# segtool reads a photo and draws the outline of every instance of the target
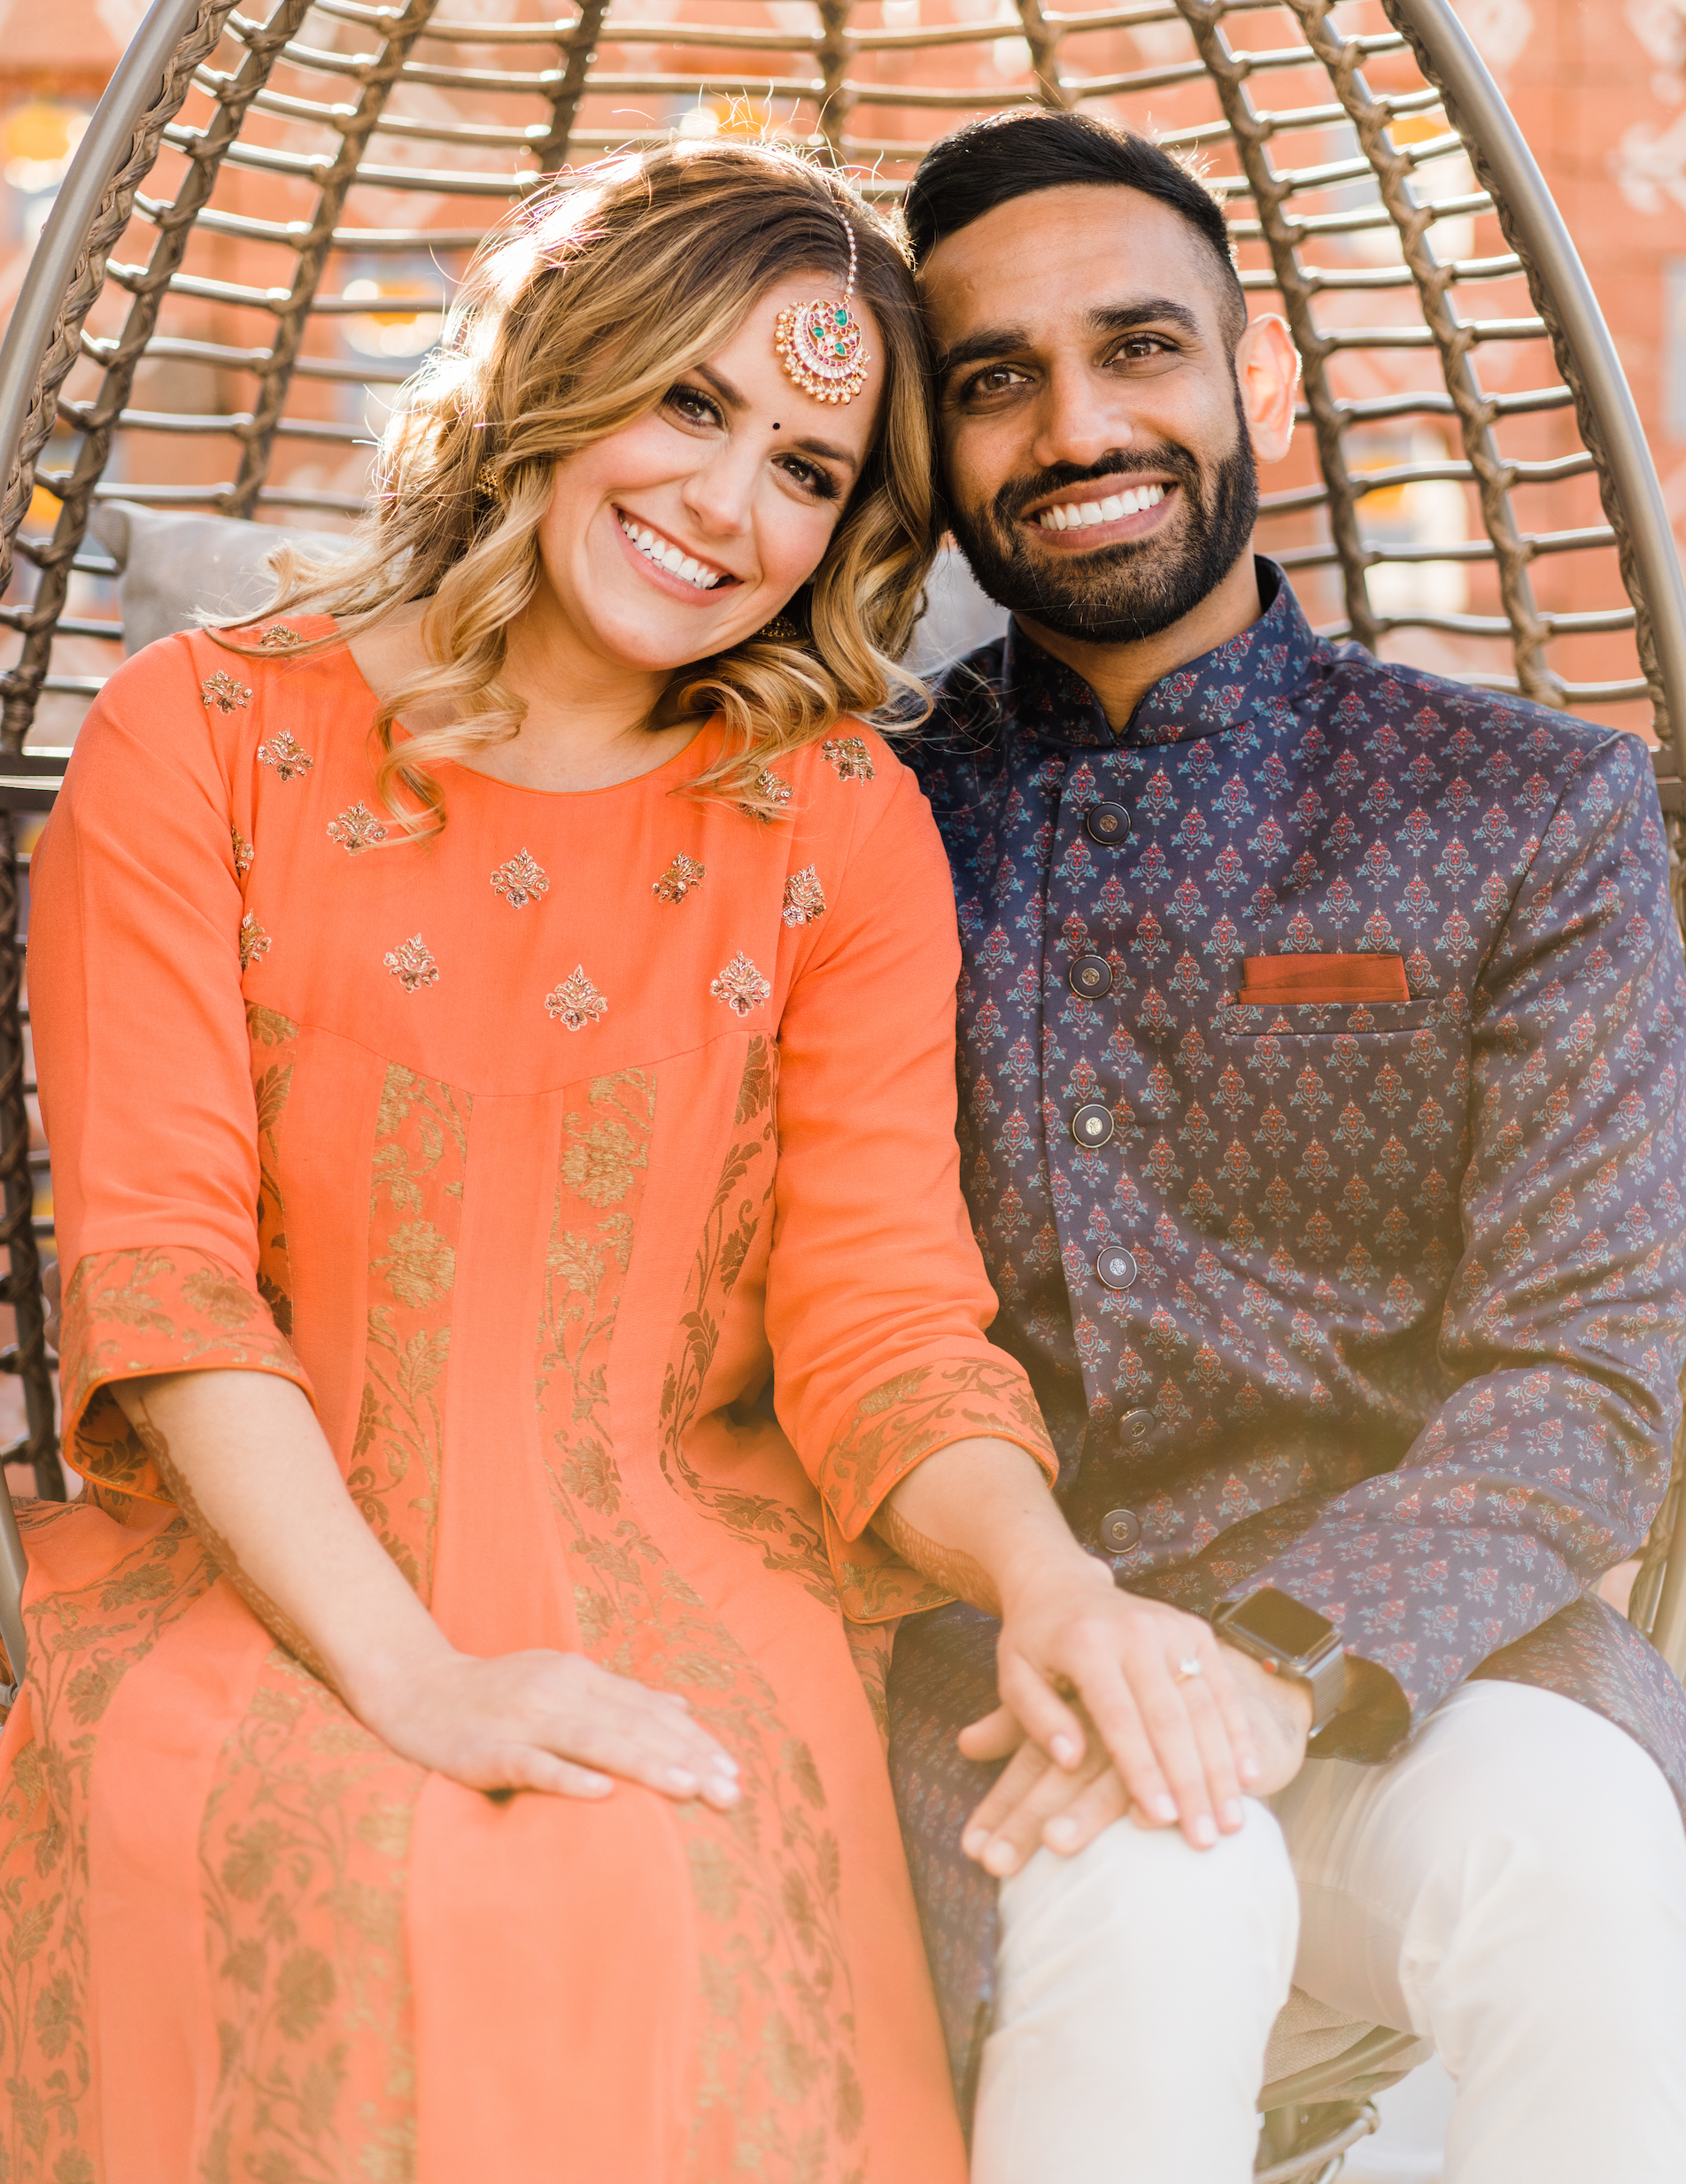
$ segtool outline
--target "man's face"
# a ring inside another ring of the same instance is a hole
[[[921,281],[939,355],[939,404],[952,527],[981,586],[995,600],[1057,634],[1088,642],[1123,643],[1153,636],[1184,618],[1213,591],[1249,545],[1257,505],[1254,453],[1225,323],[1225,291],[1209,245],[1179,213],[1133,189],[1077,184],[1028,195],[999,207],[940,243],[926,260]]]

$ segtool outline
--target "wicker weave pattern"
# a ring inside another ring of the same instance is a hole
[[[1291,483],[1267,494],[1263,542],[1292,567],[1321,626],[1577,710],[1613,703],[1636,726],[1660,694],[1634,651],[1632,612],[1592,485],[1581,489],[1586,522],[1529,529],[1520,491],[1593,477],[1594,460],[1574,432],[1574,402],[1514,252],[1467,247],[1491,202],[1467,171],[1465,145],[1376,0],[1210,0],[1050,12],[1033,0],[590,0],[566,21],[538,20],[533,0],[513,0],[502,22],[452,19],[433,0],[387,10],[349,0],[282,0],[265,20],[209,4],[91,241],[33,422],[38,445],[62,386],[63,460],[48,452],[40,483],[62,499],[50,540],[25,527],[20,556],[41,572],[35,599],[4,612],[24,642],[5,685],[7,749],[39,718],[58,742],[106,663],[94,644],[112,624],[70,604],[89,500],[104,493],[274,519],[356,514],[379,410],[356,401],[360,383],[380,403],[411,365],[380,354],[364,292],[375,282],[385,327],[408,310],[429,329],[484,222],[548,171],[679,127],[770,132],[863,172],[873,194],[893,197],[930,140],[968,115],[1036,100],[1111,112],[1206,159],[1229,203],[1248,288],[1288,317],[1305,362],[1306,445]],[[1533,574],[1544,557],[1571,555],[1540,604]],[[135,391],[137,371],[157,385],[151,407]],[[138,190],[162,141],[151,191]],[[6,508],[16,529],[21,476]]]

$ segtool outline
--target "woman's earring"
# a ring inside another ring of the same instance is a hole
[[[792,618],[781,611],[754,634],[757,641],[799,642],[803,639],[804,632]]]
[[[504,475],[497,469],[492,462],[487,461],[481,465],[476,475],[476,489],[482,496],[494,501],[500,507],[507,503],[508,492],[507,481]]]

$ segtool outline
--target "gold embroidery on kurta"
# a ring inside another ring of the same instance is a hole
[[[230,825],[231,843],[234,864],[237,879],[243,879],[251,868],[255,856],[255,851],[252,846],[240,833],[237,827]]]
[[[546,1459],[561,1488],[610,1515],[619,1507],[621,1485],[609,1451],[607,1406],[607,1359],[644,1183],[654,1104],[654,1080],[649,1073],[631,1070],[591,1080],[584,1106],[564,1114],[551,1235],[546,1255],[536,1397],[541,1421],[550,1420],[549,1445],[559,1452]]]
[[[816,866],[811,864],[787,877],[785,886],[781,914],[786,925],[794,927],[816,922],[825,911],[827,905]]]
[[[714,1486],[703,1479],[684,1455],[684,1440],[698,1410],[730,1298],[755,1248],[772,1190],[777,1149],[773,1108],[776,1051],[770,1040],[758,1034],[748,1042],[734,1116],[734,1127],[747,1134],[729,1146],[704,1226],[679,1324],[679,1341],[665,1374],[661,1409],[662,1470],[671,1484],[758,1550],[767,1568],[798,1575],[807,1590],[829,1608],[837,1599],[821,1537],[789,1505],[774,1498]]]
[[[609,1360],[654,1124],[655,1080],[652,1073],[627,1072],[594,1080],[566,1114],[539,1341],[538,1407],[558,1525],[575,1578],[574,1602],[582,1646],[604,1666],[684,1694],[695,1715],[740,1762],[742,1804],[725,1816],[693,1801],[673,1808],[687,1847],[703,1994],[689,2173],[723,2174],[700,2149],[739,2174],[812,2177],[815,2184],[860,2184],[841,2149],[859,2135],[862,2118],[839,1910],[840,1850],[827,1814],[824,1787],[808,1746],[784,1727],[780,1701],[760,1669],[638,1522],[623,1488],[610,1434]],[[611,1143],[624,1157],[579,1176],[623,1186],[615,1197],[583,1200],[569,1174],[572,1147]],[[746,1067],[771,1087],[766,1041]]]
[[[659,902],[677,905],[701,884],[706,873],[706,866],[684,853],[677,853],[652,887],[652,892]]]
[[[606,1013],[609,1005],[607,999],[597,990],[581,965],[545,997],[546,1012],[570,1032],[578,1032],[593,1024]]]
[[[491,875],[491,887],[513,908],[519,909],[539,900],[547,893],[550,884],[549,877],[528,850],[524,847]]]
[[[217,1577],[216,1568],[183,1518],[177,1517],[81,1585],[56,1585],[24,1608],[29,1648],[29,1725],[12,1752],[0,1790],[0,1895],[8,1938],[0,1965],[0,2173],[15,2180],[95,2178],[97,2152],[83,2141],[91,2079],[88,1829],[97,1727],[127,1679]],[[85,1522],[80,1505],[23,1503],[17,1513],[27,1549],[44,1548],[56,1527]],[[105,1509],[131,1510],[134,1504],[90,1483],[84,1496]]]
[[[414,2090],[408,1971],[403,1929],[407,1854],[415,1801],[428,1777],[356,1722],[330,1692],[278,1649],[266,1659],[250,1700],[218,1755],[200,1825],[200,1888],[220,2054],[203,2129],[211,2157],[197,2173],[205,2180],[242,2173],[297,2179],[355,2178],[399,2184],[413,2179]],[[242,2163],[219,2170],[215,2149],[229,2141],[245,2150]]]
[[[267,625],[259,632],[258,642],[260,647],[273,650],[285,650],[301,646],[305,641],[299,634],[287,624],[279,623]]]
[[[756,793],[768,802],[781,809],[790,803],[793,790],[790,783],[770,769],[764,769],[757,775],[754,786]],[[770,816],[748,805],[739,807],[750,816],[762,817]]]
[[[239,964],[243,972],[268,953],[272,945],[271,938],[250,910],[243,915],[238,934]]]
[[[822,744],[822,756],[833,766],[841,781],[872,780],[876,774],[875,765],[867,744],[859,736],[838,739],[829,739]]]
[[[418,933],[385,955],[383,960],[385,968],[399,980],[407,995],[439,982],[440,972],[422,935]]]
[[[770,983],[762,975],[752,960],[741,950],[712,981],[709,990],[715,999],[727,1006],[733,1014],[742,1018],[767,1002],[773,990]]]
[[[570,1115],[561,1156],[561,1173],[569,1189],[595,1208],[621,1204],[631,1189],[635,1171],[646,1166],[644,1142],[632,1137],[622,1123],[613,1117],[584,1127],[578,1117]]]
[[[228,672],[220,670],[201,682],[202,701],[208,709],[213,708],[226,715],[250,705],[253,693],[250,687],[240,683]]]
[[[365,1375],[347,1488],[382,1545],[425,1600],[429,1595],[444,1447],[444,1385],[448,1367],[458,1240],[473,1099],[465,1092],[391,1064],[386,1070],[377,1111],[370,1187],[369,1290]]]
[[[259,763],[273,767],[282,783],[308,773],[313,766],[313,757],[298,744],[290,730],[284,730],[258,746],[255,755]]]
[[[328,823],[326,831],[329,838],[352,856],[387,840],[388,829],[360,800]]]
[[[149,1457],[136,1441],[104,1383],[117,1377],[206,1367],[297,1373],[298,1361],[265,1300],[232,1268],[197,1248],[179,1245],[88,1254],[80,1260],[65,1293],[60,1351],[68,1459],[87,1476],[101,1476],[150,1500],[169,1501]]]
[[[290,1337],[292,1330],[291,1278],[285,1217],[279,1181],[279,1136],[293,1075],[298,1026],[278,1011],[248,1001],[246,1015],[252,1069],[258,1135],[259,1179],[254,1215],[259,1243],[258,1287],[282,1332]]]

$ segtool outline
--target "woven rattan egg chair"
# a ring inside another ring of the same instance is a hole
[[[1316,624],[1414,663],[1650,733],[1672,834],[1686,816],[1686,602],[1661,496],[1619,362],[1581,265],[1524,139],[1446,0],[1148,0],[1052,10],[1024,0],[588,0],[564,20],[542,19],[539,0],[154,0],[91,121],[42,236],[0,354],[0,1116],[6,1278],[28,1429],[5,1458],[33,1465],[39,1492],[62,1495],[39,1289],[40,1243],[51,1233],[50,1175],[35,1116],[21,975],[28,840],[51,800],[75,726],[125,634],[100,501],[333,530],[357,515],[382,407],[437,334],[441,309],[485,222],[549,171],[667,133],[763,135],[810,146],[893,198],[927,143],[966,117],[1032,102],[1105,112],[1201,155],[1229,202],[1247,288],[1288,319],[1303,360],[1303,432],[1262,516],[1260,544],[1288,567]],[[1259,2179],[1313,2184],[1374,2121],[1366,2097],[1421,2054],[1407,2034],[1353,2027],[1325,2054],[1321,2054],[1266,2087]],[[1686,1662],[1686,1523],[1677,1478],[1644,1556],[1630,1613],[1679,1671]],[[0,1494],[0,1638],[20,1674],[22,1554],[8,1498]]]

